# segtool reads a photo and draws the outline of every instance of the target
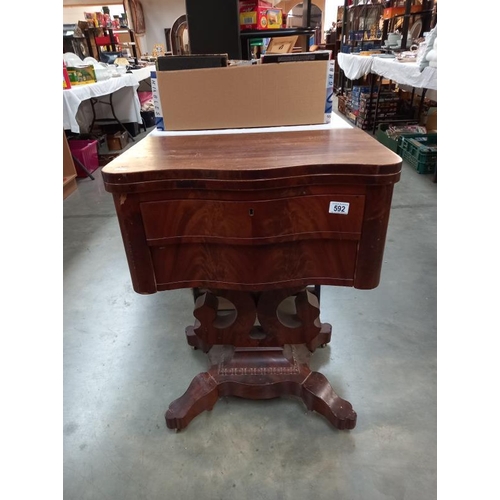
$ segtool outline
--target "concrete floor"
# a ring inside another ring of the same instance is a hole
[[[437,186],[430,175],[421,175],[404,163],[401,180],[395,187],[381,282],[376,290],[366,291],[337,287],[321,287],[322,321],[333,324],[332,343],[312,355],[311,368],[323,372],[339,395],[351,402],[358,415],[357,426],[351,431],[337,431],[319,414],[307,411],[302,402],[293,398],[258,401],[222,397],[211,412],[199,414],[182,433],[166,429],[164,414],[170,402],[183,394],[193,377],[208,367],[206,355],[187,346],[183,329],[193,323],[191,290],[177,290],[142,297],[133,291],[111,195],[105,191],[99,169],[94,180],[80,179],[77,191],[64,201],[64,499],[69,500],[195,500],[207,499],[270,500],[431,500],[436,498],[436,308]]]

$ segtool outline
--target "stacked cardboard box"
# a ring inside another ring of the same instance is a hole
[[[353,86],[351,90],[347,93],[346,112],[345,114],[349,121],[356,125],[358,118],[363,95],[369,95],[371,88],[368,86]],[[374,88],[377,90],[377,87]]]
[[[399,98],[396,92],[382,90],[380,96],[376,93],[373,94],[370,100],[370,94],[361,94],[359,103],[357,123],[356,124],[359,128],[366,129],[372,128],[374,124],[376,107],[377,109],[377,119],[385,120],[396,117],[398,113],[398,108]]]

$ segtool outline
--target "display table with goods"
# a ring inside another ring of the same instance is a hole
[[[415,50],[401,52],[397,55],[381,54],[366,55],[338,54],[338,64],[349,79],[357,80],[367,75],[365,86],[354,85],[348,94],[349,100],[343,95],[339,96],[339,110],[352,122],[364,130],[371,130],[375,134],[379,125],[383,123],[398,123],[417,124],[423,121],[425,100],[428,89],[437,94],[437,66],[422,63],[422,54]],[[416,89],[420,89],[418,110],[406,116],[399,115],[398,109],[402,104],[396,94],[390,90],[394,82],[400,90],[410,87],[411,91],[411,99],[406,108],[413,110],[413,105],[416,95]],[[419,173],[429,173],[436,163],[433,156],[433,162],[424,168],[418,168]],[[383,82],[383,79],[389,80],[389,92]],[[434,153],[438,145],[433,144]],[[351,106],[347,104],[350,99]]]
[[[77,134],[90,132],[94,119],[106,119],[124,123],[133,122],[143,124],[140,112],[140,103],[137,95],[138,81],[134,75],[127,73],[120,76],[84,85],[73,86],[69,89],[63,89],[63,128]],[[106,103],[100,102],[102,98],[106,99]],[[92,100],[99,101],[92,105]]]
[[[185,329],[187,344],[208,353],[210,368],[193,379],[186,392],[170,404],[165,416],[167,428],[181,430],[201,412],[211,409],[222,395],[261,400],[292,395],[302,399],[308,409],[321,413],[336,429],[354,429],[357,416],[350,403],[337,395],[325,376],[308,367],[312,352],[331,341],[332,325],[320,321],[319,285],[374,289],[379,285],[393,189],[400,177],[402,159],[364,132],[350,126],[338,116],[330,124],[260,130],[231,130],[193,133],[153,132],[102,169],[105,189],[113,195],[133,287],[140,295],[189,287],[196,290],[192,325]]]
[[[401,85],[407,85],[416,88],[437,90],[437,68],[428,66],[421,70],[418,63],[414,61],[401,62],[395,58],[390,59],[373,56],[370,72],[383,77]]]
[[[337,55],[337,61],[338,65],[343,71],[346,77],[351,80],[357,80],[371,73],[371,68],[373,61],[373,57],[369,56],[362,56],[354,54],[350,54],[339,52]]]
[[[421,70],[417,62],[401,62],[395,57],[386,57],[383,55],[363,56],[352,54],[339,53],[337,61],[339,66],[350,80],[357,80],[371,73],[381,76],[398,84],[407,85],[417,88],[421,88],[437,90],[437,68],[428,66]]]

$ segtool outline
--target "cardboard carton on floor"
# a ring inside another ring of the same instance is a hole
[[[263,64],[177,71],[157,71],[157,88],[163,116],[163,129],[171,131],[263,127],[320,124],[328,122],[331,115],[327,112],[328,100],[332,91],[331,84],[332,61],[301,61],[287,64]]]
[[[427,112],[426,124],[425,124],[428,131],[437,131],[437,107],[430,107]]]

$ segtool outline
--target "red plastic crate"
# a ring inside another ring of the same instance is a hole
[[[99,167],[98,148],[98,140],[78,140],[68,140],[68,142],[72,155],[80,161],[90,173],[94,172]],[[75,161],[75,166],[77,173],[77,177],[82,178],[86,178],[87,176],[86,172]]]

